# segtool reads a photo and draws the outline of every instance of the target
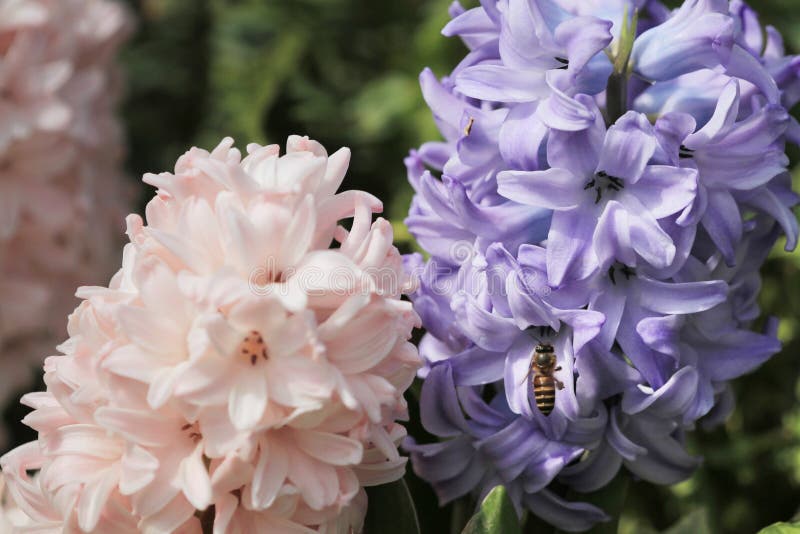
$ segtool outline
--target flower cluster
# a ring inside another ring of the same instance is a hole
[[[371,220],[382,203],[360,190],[337,193],[350,160],[347,148],[329,156],[319,143],[293,135],[282,157],[277,146],[250,145],[244,160],[228,138],[210,153],[194,147],[177,161],[175,172],[144,176],[159,191],[146,207],[147,224],[137,215],[129,215],[122,267],[106,287],[82,287],[77,293],[83,301],[69,319],[69,339],[44,364],[46,391],[26,395],[22,401],[35,409],[23,421],[38,432],[38,440],[21,446],[0,459],[8,490],[30,526],[90,532],[201,532],[305,532],[359,532],[367,503],[363,486],[385,483],[403,476],[406,461],[396,449],[406,430],[394,421],[407,416],[403,394],[421,364],[415,347],[407,341],[419,318],[401,294],[411,289],[386,219]],[[353,218],[348,231],[338,221]]]
[[[119,85],[114,55],[130,29],[128,13],[116,2],[105,0],[1,0],[0,5],[0,292],[5,297],[0,314],[0,387],[6,396],[31,380],[29,365],[40,365],[42,354],[65,335],[63,318],[76,304],[72,291],[80,284],[104,281],[115,271],[113,263],[124,227],[119,224],[131,200],[122,171],[123,142],[114,111]]]
[[[407,268],[420,274],[420,286],[412,298],[427,332],[419,347],[425,362],[421,409],[423,425],[443,440],[430,445],[407,441],[416,473],[432,483],[443,503],[468,494],[481,497],[497,484],[505,484],[520,515],[524,508],[567,531],[585,530],[608,515],[589,503],[566,501],[560,487],[588,493],[606,485],[623,467],[638,478],[666,485],[687,478],[700,461],[685,451],[684,435],[698,424],[721,422],[733,407],[728,381],[756,368],[780,349],[773,320],[756,332],[759,268],[782,233],[787,250],[796,247],[798,231],[784,145],[800,140],[800,128],[786,111],[800,100],[800,57],[785,57],[780,36],[771,26],[763,31],[754,12],[740,0],[690,0],[672,12],[655,0],[488,0],[467,11],[455,2],[444,35],[458,35],[470,50],[461,63],[441,81],[428,69],[421,74],[422,91],[445,141],[427,143],[406,158],[409,179],[416,193],[406,224],[431,257],[426,263],[418,254],[406,258]],[[536,348],[553,347],[557,361],[551,368],[556,405],[549,415],[537,408],[535,388],[546,406],[548,387],[534,385]]]

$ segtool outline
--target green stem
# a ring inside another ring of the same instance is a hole
[[[616,122],[627,110],[627,98],[628,94],[627,90],[628,80],[626,75],[614,72],[609,78],[606,94],[606,104],[608,125],[610,125]]]
[[[606,96],[607,118],[609,125],[615,123],[627,110],[628,88],[628,81],[630,73],[630,59],[638,25],[638,11],[634,11],[633,15],[629,20],[627,7],[623,15],[622,28],[614,51],[610,52],[614,69],[608,81]]]

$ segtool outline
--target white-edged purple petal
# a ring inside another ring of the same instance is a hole
[[[566,169],[552,168],[544,171],[503,171],[498,174],[498,193],[507,198],[523,204],[557,210],[572,209],[582,202],[586,195],[583,190],[584,182],[582,177],[576,176]]]
[[[642,306],[657,313],[670,314],[690,314],[707,310],[724,301],[728,293],[728,286],[724,281],[720,280],[680,283],[674,283],[659,281],[640,275],[639,280],[640,301]]]
[[[550,93],[550,89],[547,83],[545,71],[529,70],[520,71],[500,65],[484,64],[469,67],[459,72],[455,80],[455,87],[460,93],[473,98],[490,101],[511,103],[522,102],[528,102],[547,97]]]

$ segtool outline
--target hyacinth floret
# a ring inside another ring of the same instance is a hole
[[[798,124],[787,112],[800,98],[800,59],[785,54],[780,34],[772,27],[762,28],[754,11],[741,0],[688,0],[674,11],[653,0],[487,0],[469,10],[454,1],[443,34],[460,37],[469,51],[452,73],[439,80],[428,68],[420,76],[422,91],[444,140],[426,143],[409,155],[405,162],[415,195],[406,223],[429,258],[414,254],[403,260],[420,281],[412,299],[427,331],[419,346],[424,360],[421,420],[439,443],[405,442],[416,473],[431,483],[443,504],[466,495],[478,500],[498,484],[505,485],[520,516],[526,510],[566,531],[582,531],[609,517],[601,508],[564,495],[600,490],[621,472],[661,485],[685,480],[702,461],[686,451],[686,433],[724,421],[734,406],[729,381],[757,368],[780,350],[775,320],[759,321],[759,270],[774,244],[783,237],[787,251],[796,247],[798,228],[792,209],[798,202],[787,168],[786,144],[798,142]],[[536,408],[529,373],[532,354],[539,343],[552,343],[560,369],[553,374],[566,386],[556,392],[554,411],[546,416]]]
[[[174,172],[144,176],[158,191],[146,207],[146,220],[130,214],[121,268],[107,287],[82,287],[77,292],[82,301],[69,320],[69,337],[44,364],[45,391],[26,394],[22,402],[34,409],[23,421],[39,433],[37,440],[18,447],[0,459],[8,493],[18,508],[10,520],[37,531],[114,532],[348,532],[361,530],[366,508],[365,486],[387,483],[404,475],[406,460],[396,449],[406,431],[396,420],[408,417],[403,395],[420,365],[417,349],[407,340],[420,319],[401,295],[412,289],[386,219],[372,217],[383,208],[379,200],[363,191],[337,191],[348,167],[350,152],[344,148],[329,156],[319,142],[291,135],[284,156],[277,145],[248,145],[244,159],[228,137],[210,152],[195,147],[178,159]],[[352,218],[348,231],[338,222]]]

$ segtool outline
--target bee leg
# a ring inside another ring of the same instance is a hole
[[[558,390],[560,390],[564,389],[564,383],[559,380],[554,378]]]
[[[558,366],[554,368],[554,372],[562,370],[562,367],[560,366]]]
[[[533,367],[531,367],[528,372],[523,379],[523,380],[520,381],[518,385],[521,385],[525,383],[531,376],[534,372]]]

